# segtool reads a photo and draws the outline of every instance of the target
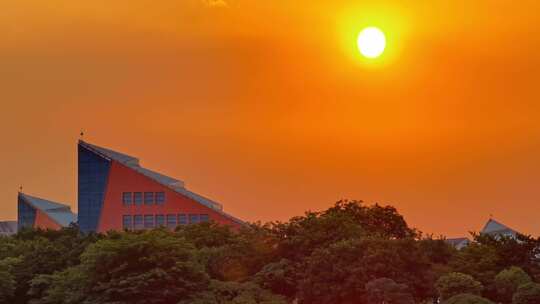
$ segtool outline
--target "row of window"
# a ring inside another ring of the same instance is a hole
[[[155,204],[157,205],[161,205],[165,203],[165,192],[122,192],[122,202],[124,206],[137,205],[143,205],[143,201],[145,205],[151,205]]]
[[[173,229],[179,225],[195,224],[202,222],[207,222],[210,220],[208,214],[169,214],[165,215],[159,214],[157,215],[123,215],[123,229],[149,229],[157,227],[165,226]]]

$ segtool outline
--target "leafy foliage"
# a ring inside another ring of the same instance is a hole
[[[449,299],[455,295],[464,294],[480,295],[483,289],[483,287],[481,283],[475,280],[472,276],[465,274],[454,272],[443,276],[436,282],[436,286],[441,298],[445,300]]]
[[[278,294],[283,295],[289,298],[293,298],[295,295],[296,287],[296,283],[299,279],[296,274],[302,273],[302,269],[296,269],[295,265],[290,261],[286,259],[281,259],[280,261],[268,264],[254,277],[254,281],[261,285],[261,286],[270,290]]]
[[[5,258],[2,260],[0,260],[0,301],[4,302],[5,301],[12,297],[15,291],[16,287],[16,283],[15,278],[12,272],[14,266],[20,263],[20,259],[16,258]]]
[[[18,304],[176,303],[225,304],[358,304],[404,304],[430,302],[438,298],[437,289],[448,303],[490,303],[479,294],[496,302],[509,301],[511,295],[517,303],[536,303],[538,286],[531,283],[520,286],[529,274],[533,281],[539,278],[539,240],[524,236],[513,239],[476,235],[471,245],[458,251],[445,242],[443,238],[424,237],[409,226],[394,207],[377,205],[369,206],[359,201],[340,201],[326,211],[310,212],[286,222],[256,223],[237,229],[212,223],[182,226],[172,231],[163,228],[136,232],[112,232],[105,234],[82,234],[75,225],[58,231],[44,230],[22,230],[16,236],[0,238],[0,302]],[[503,295],[496,290],[507,290]]]
[[[379,278],[371,281],[367,283],[365,287],[367,295],[367,304],[414,304],[414,300],[413,296],[409,293],[407,285],[403,284],[399,284],[392,280],[387,278]]]
[[[87,280],[84,285],[88,298],[100,302],[161,303],[170,303],[179,299],[188,297],[195,292],[206,287],[209,282],[208,275],[204,272],[204,268],[196,260],[193,246],[182,238],[163,230],[155,230],[146,232],[113,234],[109,238],[101,240],[90,246],[81,257],[82,262],[80,266],[87,274]]]
[[[477,295],[469,294],[458,294],[443,302],[443,304],[493,304],[493,302],[485,298],[481,297]]]
[[[407,283],[416,299],[428,298],[432,293],[431,285],[430,265],[414,240],[410,239],[397,240],[375,239],[358,239],[338,242],[326,248],[317,249],[307,260],[305,273],[299,287],[299,297],[306,303],[348,303],[356,299],[367,297],[365,287],[368,282],[379,277],[386,277],[401,283]]]
[[[213,280],[210,284],[208,289],[195,295],[191,299],[182,301],[178,304],[285,304],[287,303],[284,297],[276,295],[268,291],[253,283],[249,283],[225,282]]]
[[[514,294],[520,286],[531,282],[530,276],[520,268],[514,266],[500,272],[495,278],[494,282],[498,292],[499,296],[499,301],[507,303],[511,303]]]
[[[530,282],[520,286],[517,290],[513,297],[513,304],[540,304],[540,285],[535,283]]]
[[[469,274],[482,283],[485,288],[483,292],[484,296],[498,301],[500,296],[495,285],[495,276],[505,269],[515,266],[520,268],[534,277],[538,277],[540,272],[540,240],[527,236],[519,235],[515,238],[497,235],[495,236],[483,234],[473,235],[475,241],[467,247],[459,251],[449,263],[453,271]]]

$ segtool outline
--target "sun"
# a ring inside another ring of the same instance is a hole
[[[357,44],[359,50],[362,55],[368,58],[376,58],[382,55],[386,47],[386,39],[385,35],[379,28],[375,27],[367,27],[362,30],[358,35]]]

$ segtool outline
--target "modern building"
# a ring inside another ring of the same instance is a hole
[[[459,250],[463,249],[464,248],[469,245],[470,241],[468,238],[464,237],[462,238],[458,238],[446,239],[446,242],[450,245],[454,247]]]
[[[490,219],[486,224],[480,233],[483,234],[494,236],[502,236],[507,237],[516,238],[519,233],[513,229],[493,219]]]
[[[515,230],[505,225],[494,219],[490,218],[483,228],[480,232],[480,234],[490,235],[496,238],[501,236],[505,237],[516,238],[519,233]],[[446,239],[446,242],[454,247],[459,250],[464,248],[470,244],[470,240],[465,237],[459,238]]]
[[[242,221],[224,212],[222,205],[187,189],[182,181],[164,175],[148,169],[141,166],[138,158],[91,144],[81,140],[78,145],[78,223],[81,230],[85,232],[93,231],[102,232],[112,230],[135,229],[150,229],[155,227],[164,226],[171,228],[182,225],[210,221],[235,227],[243,225]]]
[[[18,218],[17,225],[19,230],[20,228],[27,227],[49,229],[59,229],[67,226],[77,221],[77,215],[73,213],[68,205],[55,202],[32,196],[19,192],[18,197]]]
[[[0,221],[0,236],[8,236],[16,233],[17,231],[17,221]]]

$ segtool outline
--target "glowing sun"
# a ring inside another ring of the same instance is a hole
[[[360,32],[358,36],[357,43],[360,53],[364,56],[368,58],[376,58],[380,56],[384,51],[386,47],[386,38],[383,32],[379,28],[373,27],[367,27]]]

